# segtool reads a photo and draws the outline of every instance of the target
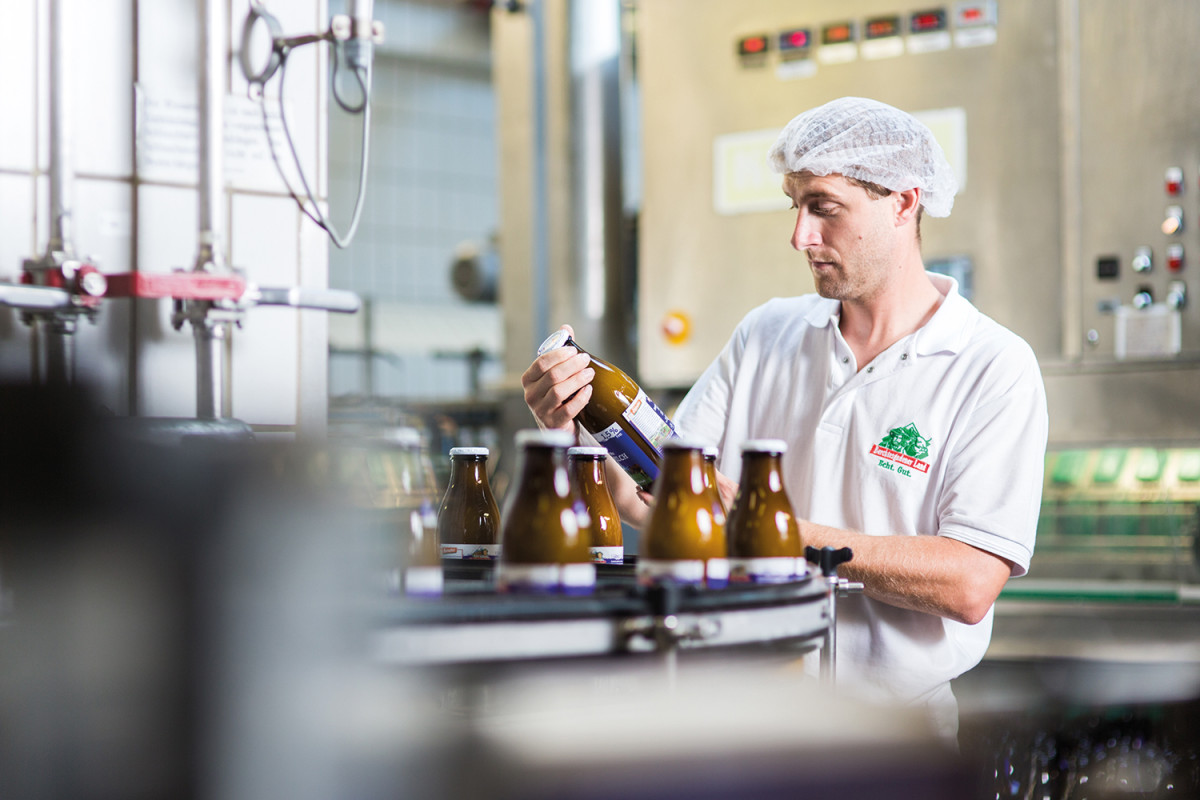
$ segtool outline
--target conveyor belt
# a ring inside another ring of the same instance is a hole
[[[433,600],[402,600],[382,610],[372,642],[375,657],[384,663],[403,665],[427,665],[609,655],[660,650],[735,647],[816,647],[829,626],[825,580],[818,575],[787,584],[736,586],[713,590],[688,586],[640,587],[633,578],[633,565],[600,567],[596,592],[589,596],[502,594],[491,589],[489,562],[459,563],[447,565],[447,595]]]

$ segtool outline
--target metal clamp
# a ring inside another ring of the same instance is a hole
[[[828,623],[821,652],[820,674],[822,679],[831,683],[836,681],[836,601],[838,597],[845,597],[852,593],[863,592],[864,584],[860,582],[854,582],[838,577],[836,573],[838,566],[853,559],[853,551],[847,547],[836,549],[827,546],[819,549],[810,546],[805,548],[805,558],[820,569],[827,585],[826,595]]]
[[[53,251],[41,259],[26,259],[23,263],[22,282],[18,284],[0,284],[0,305],[17,308],[26,313],[37,315],[74,316],[85,314],[94,319],[101,299],[106,293],[108,286],[104,275],[90,262],[66,256],[63,252]]]
[[[702,641],[720,635],[721,625],[718,620],[700,617],[684,621],[675,613],[663,616],[629,618],[621,624],[621,633],[625,638],[642,637],[653,643],[657,649],[664,650],[674,649],[683,641]]]
[[[242,72],[249,84],[251,95],[261,94],[262,90],[282,65],[289,51],[297,47],[321,41],[348,41],[355,33],[355,22],[347,13],[332,16],[329,28],[322,32],[288,37],[284,35],[282,26],[276,17],[267,11],[260,0],[252,0],[249,12],[243,24],[239,60]],[[265,25],[271,42],[270,55],[260,69],[253,63],[250,43],[255,29],[260,23]],[[370,40],[375,44],[383,43],[384,27],[381,21],[371,21]]]

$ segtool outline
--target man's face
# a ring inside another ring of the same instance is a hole
[[[898,234],[894,215],[896,194],[877,199],[839,175],[819,177],[806,173],[790,173],[785,176],[783,186],[785,194],[792,199],[797,216],[791,245],[807,255],[817,291],[823,297],[846,301],[869,301],[886,288],[895,264],[894,252]]]

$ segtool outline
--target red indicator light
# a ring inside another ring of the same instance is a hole
[[[911,18],[911,29],[913,33],[918,33],[942,30],[946,28],[946,19],[944,10],[931,11],[914,13]]]
[[[852,41],[854,37],[854,32],[853,25],[849,23],[826,26],[822,32],[822,40],[824,44],[837,44]]]
[[[766,51],[768,47],[768,41],[767,37],[763,35],[745,37],[739,41],[739,54],[744,55],[755,55],[760,54]]]
[[[888,17],[869,20],[866,23],[866,39],[872,39],[883,38],[898,35],[900,26],[899,17]]]
[[[964,9],[961,13],[961,19],[965,22],[973,22],[978,21],[983,17],[983,13],[981,9],[977,7]]]
[[[779,40],[781,49],[790,50],[808,48],[810,41],[810,32],[806,29],[795,29],[797,30],[786,31],[780,34]]]

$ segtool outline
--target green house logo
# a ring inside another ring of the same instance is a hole
[[[879,458],[878,467],[912,478],[914,472],[927,473],[931,465],[925,460],[929,455],[929,447],[933,440],[922,436],[913,422],[904,426],[890,429],[878,444],[872,446],[870,453]]]

